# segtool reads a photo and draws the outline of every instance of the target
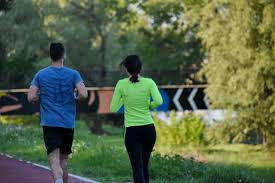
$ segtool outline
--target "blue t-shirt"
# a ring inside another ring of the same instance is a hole
[[[75,124],[76,108],[76,101],[74,95],[74,90],[77,84],[83,81],[79,73],[75,70],[65,67],[58,67],[50,66],[38,71],[30,84],[39,87],[40,97],[41,126],[46,126],[57,127],[70,128],[74,128]]]

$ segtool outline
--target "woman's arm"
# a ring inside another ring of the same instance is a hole
[[[156,108],[156,107],[160,106],[163,102],[163,100],[156,84],[153,80],[152,83],[150,90],[151,94],[151,97],[152,95],[153,100],[150,104],[150,109]]]
[[[116,112],[120,109],[123,104],[122,96],[121,91],[121,87],[120,89],[121,85],[120,82],[118,82],[115,88],[114,95],[113,95],[110,107],[110,111],[112,112]]]

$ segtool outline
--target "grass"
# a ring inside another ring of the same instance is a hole
[[[179,148],[171,149],[160,147],[157,143],[151,162],[151,175],[152,183],[244,183],[275,183],[275,159],[274,155],[261,146],[237,145],[220,145],[198,149],[186,148]],[[90,133],[84,121],[78,121],[75,132],[75,139],[73,147],[73,153],[69,164],[70,172],[95,179],[101,182],[127,182],[131,181],[131,168],[123,142],[123,130],[106,125],[103,127],[113,134],[109,136],[96,136]],[[27,160],[47,165],[47,161],[42,136],[42,131],[32,117],[29,121],[27,117],[23,126],[22,119],[19,125],[0,124],[0,152],[9,154]],[[201,160],[201,162],[195,161],[193,158]]]

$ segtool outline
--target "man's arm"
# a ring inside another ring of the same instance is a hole
[[[38,100],[39,99],[38,92],[39,88],[37,86],[33,85],[31,85],[28,91],[28,93],[27,98],[29,102],[34,102]]]
[[[76,86],[77,91],[77,95],[76,99],[78,100],[85,99],[88,97],[88,93],[86,88],[83,82],[79,82]]]

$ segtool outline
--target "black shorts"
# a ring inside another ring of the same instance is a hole
[[[56,149],[58,149],[59,148],[61,153],[65,154],[69,154],[72,153],[72,149],[71,151],[73,141],[74,133],[74,129],[67,128],[55,127],[43,126],[43,136],[45,144],[46,150],[47,150],[47,154],[49,154]]]

